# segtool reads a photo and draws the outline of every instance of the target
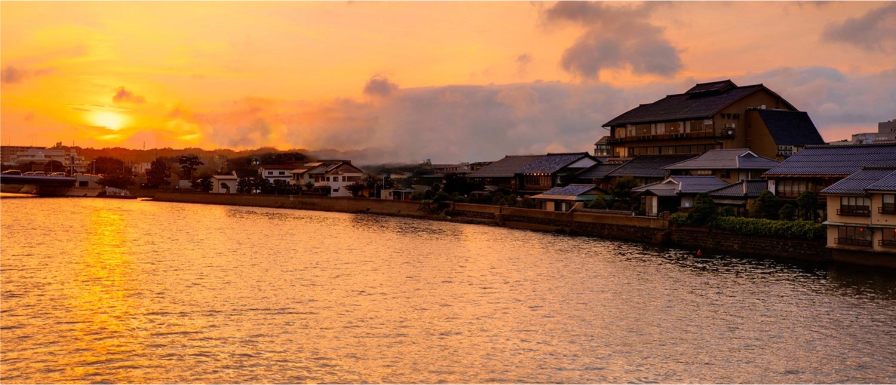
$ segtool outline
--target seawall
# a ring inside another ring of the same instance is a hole
[[[421,202],[398,201],[374,199],[242,194],[216,194],[181,192],[159,192],[153,198],[158,201],[297,209],[352,213],[365,213],[489,224],[517,228],[640,242],[670,246],[748,255],[793,258],[808,260],[832,260],[831,251],[825,247],[825,240],[806,240],[784,239],[740,235],[721,230],[673,225],[666,219],[597,212],[586,210],[561,212],[472,204],[454,203],[446,212],[451,218],[429,213],[421,209]]]

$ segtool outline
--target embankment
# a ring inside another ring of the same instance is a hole
[[[793,258],[813,260],[831,260],[831,251],[825,248],[824,240],[813,241],[745,236],[719,230],[694,227],[675,226],[665,219],[598,212],[591,210],[578,210],[570,212],[560,212],[471,204],[455,203],[447,212],[453,221],[491,224],[516,228],[580,235],[723,252],[731,252],[745,255]],[[159,192],[153,199],[158,201],[297,209],[352,213],[365,213],[445,220],[444,216],[434,215],[421,210],[420,202],[397,201],[373,199],[233,194],[214,194],[175,192]]]

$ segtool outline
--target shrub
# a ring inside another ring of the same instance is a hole
[[[800,220],[816,221],[819,216],[818,212],[819,208],[818,196],[812,191],[805,191],[799,195],[796,201],[799,209],[798,214]]]
[[[421,191],[416,191],[411,194],[411,200],[418,201],[423,200],[425,196],[425,193]]]
[[[778,215],[780,220],[787,221],[791,221],[795,219],[796,213],[796,207],[790,204],[785,204],[779,211]]]
[[[719,217],[706,224],[706,227],[723,230],[742,235],[796,239],[822,239],[826,237],[826,226],[821,224],[809,221],[779,221],[764,219],[733,217]],[[689,221],[689,215],[682,213],[675,213],[670,216],[670,221],[680,225],[695,225]]]
[[[778,219],[780,210],[783,204],[780,199],[769,191],[766,190],[762,192],[755,202],[753,211],[751,216],[755,218],[770,219]]]
[[[695,205],[689,214],[689,222],[696,225],[703,225],[710,222],[719,216],[719,214],[717,210],[713,199],[706,193],[700,193],[694,198]]]
[[[730,206],[725,206],[721,211],[721,215],[725,217],[735,217],[736,213],[734,209]]]
[[[608,205],[605,196],[599,195],[592,200],[586,204],[586,208],[591,209],[607,209]]]

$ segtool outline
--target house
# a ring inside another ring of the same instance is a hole
[[[258,175],[266,179],[270,182],[274,184],[276,180],[282,180],[288,183],[293,176],[289,173],[295,168],[291,166],[279,165],[263,165],[258,168]]]
[[[381,191],[381,199],[394,200],[406,201],[411,199],[411,195],[416,191],[412,189],[388,189]]]
[[[519,193],[540,193],[557,186],[567,184],[573,180],[574,175],[600,162],[586,152],[579,153],[549,153],[524,166],[517,171],[519,178]]]
[[[742,180],[717,189],[706,192],[711,196],[718,207],[732,207],[737,216],[747,216],[752,210],[756,200],[762,192],[768,190],[768,181],[764,179],[752,179],[748,180]]]
[[[673,175],[713,176],[730,183],[750,179],[759,179],[763,173],[778,165],[779,161],[761,157],[747,149],[723,149],[709,151],[697,157],[663,167]]]
[[[554,187],[546,192],[530,197],[537,202],[539,209],[550,211],[569,211],[577,202],[589,202],[599,195],[605,195],[606,192],[600,188],[592,184],[571,184],[564,187]]]
[[[896,212],[896,165],[886,167],[865,167],[820,191],[826,198],[828,217],[824,223],[827,227],[827,247],[833,249],[835,259],[841,256],[860,256],[863,260],[873,255],[885,256],[889,266],[896,267]]]
[[[697,155],[687,154],[674,154],[672,155],[640,155],[623,164],[606,174],[605,178],[607,182],[611,182],[616,179],[626,177],[632,177],[636,179],[639,186],[662,181],[667,178],[668,172],[664,167],[690,159]]]
[[[606,135],[598,140],[595,144],[594,156],[596,157],[611,156],[610,146],[608,143],[610,136]]]
[[[795,200],[803,191],[811,191],[818,194],[824,189],[856,172],[861,170],[863,166],[896,166],[896,143],[883,144],[851,145],[840,146],[836,145],[808,146],[782,162],[762,175],[769,183],[769,190],[781,199],[788,200]]]
[[[330,166],[326,171],[319,179],[315,181],[315,186],[330,186],[330,197],[351,197],[352,193],[345,188],[345,186],[361,182],[363,175],[363,171],[354,166],[348,161],[341,161]]]
[[[797,148],[810,144],[824,144],[816,130],[812,133],[805,127],[794,128],[795,132],[788,137],[787,132],[793,128],[786,125],[782,127],[777,124],[784,121],[777,115],[767,118],[750,109],[796,111],[795,107],[776,93],[761,84],[738,86],[730,80],[698,84],[681,94],[670,95],[653,103],[643,104],[624,113],[602,125],[610,130],[610,136],[605,143],[609,146],[608,152],[616,157],[631,157],[639,155],[684,154],[698,155],[716,149],[748,148],[761,157],[774,158],[778,155],[779,136],[772,131],[783,131],[788,140],[779,145]]]
[[[693,206],[696,195],[726,186],[727,183],[713,176],[671,176],[660,182],[653,183],[632,189],[632,192],[641,197],[641,205],[647,215],[655,216],[664,211],[676,212],[680,208],[689,208]]]
[[[507,155],[503,159],[489,164],[467,175],[468,179],[473,183],[516,191],[520,188],[520,185],[517,176],[519,170],[542,157],[541,155]]]
[[[824,145],[824,141],[806,112],[782,110],[772,110],[760,108],[750,108],[746,110],[747,144],[753,151],[767,157],[782,160],[801,150],[807,145]]]
[[[237,193],[238,178],[236,172],[231,173],[233,174],[215,175],[211,176],[212,186],[211,193]]]
[[[597,163],[588,168],[581,171],[575,175],[574,183],[597,185],[604,189],[607,189],[609,185],[609,178],[606,178],[608,174],[621,166],[621,164],[609,163]]]

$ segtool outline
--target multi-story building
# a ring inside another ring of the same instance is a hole
[[[363,171],[354,166],[349,162],[340,162],[329,167],[323,175],[315,182],[315,186],[330,186],[330,197],[351,197],[353,194],[344,187],[349,185],[361,182],[363,175]]]
[[[864,167],[860,170],[822,190],[827,202],[827,219],[824,223],[827,227],[827,245],[834,250],[834,258],[844,257],[852,259],[857,255],[861,255],[861,260],[872,258],[879,259],[891,267],[896,267],[896,166],[888,167]]]
[[[641,105],[620,115],[603,125],[611,131],[606,141],[607,149],[601,149],[600,140],[596,145],[596,151],[606,151],[614,157],[631,157],[639,155],[684,154],[698,155],[716,149],[748,148],[758,155],[767,158],[785,158],[805,145],[825,143],[805,112],[800,112],[786,100],[763,85],[738,86],[729,80],[698,84],[682,94],[670,95],[653,103]]]

